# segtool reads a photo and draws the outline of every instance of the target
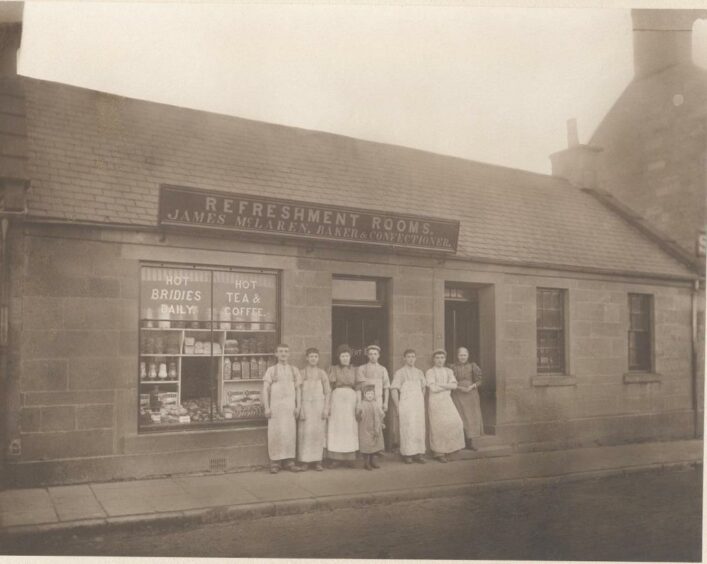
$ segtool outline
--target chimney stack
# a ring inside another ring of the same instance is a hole
[[[631,11],[633,23],[634,67],[636,78],[641,78],[675,65],[692,63],[692,28],[695,20],[702,18],[707,18],[707,10],[651,9],[635,9]]]
[[[30,184],[26,167],[27,155],[27,142],[25,101],[22,83],[17,74],[17,56],[21,41],[23,2],[0,2],[0,212],[4,214],[11,213],[23,214],[26,210],[27,192]]]
[[[15,76],[17,73],[17,54],[20,46],[22,29],[23,2],[0,2],[0,76]]]
[[[595,189],[598,185],[598,170],[601,148],[579,143],[577,122],[574,118],[567,121],[567,130],[568,148],[550,155],[553,176],[566,179],[573,185],[580,188]]]

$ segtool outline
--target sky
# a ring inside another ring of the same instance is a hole
[[[566,147],[566,119],[577,118],[581,142],[586,142],[633,75],[630,9],[564,8],[478,8],[470,6],[234,3],[31,2],[25,4],[23,40],[19,62],[20,74],[132,97],[411,147],[464,158],[549,174],[549,155]],[[707,69],[707,20],[695,23],[693,43],[695,62]]]

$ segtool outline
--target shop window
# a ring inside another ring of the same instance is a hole
[[[652,296],[644,294],[629,294],[629,337],[628,341],[629,351],[629,371],[652,371]]]
[[[560,289],[537,288],[537,372],[542,373],[565,373],[565,291]]]
[[[264,423],[264,413],[260,396],[261,382],[267,368],[275,363],[274,351],[279,334],[278,297],[278,276],[275,272],[159,266],[142,266],[141,273],[139,363],[139,426],[141,431],[259,421]]]

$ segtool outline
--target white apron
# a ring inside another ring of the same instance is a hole
[[[277,365],[269,368],[266,374],[266,379],[270,378],[272,382],[270,392],[270,407],[272,415],[268,421],[268,451],[270,460],[274,461],[294,458],[296,454],[296,423],[294,413],[296,404],[295,379],[292,367],[281,368]]]
[[[326,441],[326,420],[322,419],[325,402],[324,388],[320,378],[312,379],[308,378],[305,369],[302,384],[302,400],[301,408],[306,420],[300,420],[298,427],[298,460],[302,462],[320,462],[323,458],[323,452]]]
[[[399,409],[400,429],[400,453],[404,456],[412,456],[425,453],[426,449],[425,438],[426,427],[425,422],[425,412],[424,397],[420,382],[413,380],[405,380],[400,389]]]
[[[451,390],[434,391],[435,384],[445,384],[457,381],[449,368],[437,368],[433,367],[427,371],[426,379],[430,388],[428,402],[430,425],[430,446],[432,451],[437,454],[448,454],[465,448],[465,441],[462,421],[451,397]]]
[[[348,387],[338,387],[332,392],[331,401],[330,417],[328,421],[327,442],[327,451],[335,453],[351,453],[357,451],[359,447],[358,430],[358,425],[355,414],[357,396],[354,390]]]

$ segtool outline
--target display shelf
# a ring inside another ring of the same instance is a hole
[[[254,378],[252,379],[223,379],[224,384],[225,383],[241,383],[246,382],[244,383],[253,382],[262,382],[264,378]]]
[[[139,388],[145,396],[152,387],[157,386],[163,392],[176,393],[178,405],[185,405],[190,401],[183,398],[184,379],[193,376],[194,366],[186,367],[185,362],[194,362],[187,359],[215,359],[208,371],[208,378],[215,378],[217,391],[213,410],[214,424],[228,420],[232,422],[262,421],[264,417],[224,417],[224,413],[231,413],[231,408],[237,412],[238,406],[223,405],[229,394],[242,390],[247,396],[251,396],[258,390],[257,397],[262,385],[264,373],[274,360],[274,352],[251,352],[225,353],[224,346],[226,341],[237,340],[241,345],[251,339],[250,345],[254,347],[258,345],[272,348],[276,340],[277,329],[237,329],[172,327],[168,328],[152,327],[141,327],[145,340],[141,346],[145,346],[146,341],[164,339],[165,343],[170,342],[174,347],[179,340],[179,353],[155,352],[138,354],[146,364],[155,364],[176,362],[178,378],[174,380],[151,379],[139,380]],[[259,359],[258,378],[224,378],[224,364],[227,358],[235,364],[244,364],[250,359],[254,362]],[[217,352],[195,353],[184,353],[186,340],[191,337],[196,342],[207,344],[217,343],[221,347]],[[161,423],[142,421],[141,426],[152,428],[164,428],[200,424],[205,422],[192,420],[189,424],[169,420]],[[269,335],[274,337],[258,337],[258,335]],[[204,367],[203,362],[198,365]]]
[[[269,356],[275,356],[275,354],[273,353],[224,353],[221,355],[217,355],[219,356],[230,357],[238,357]]]

